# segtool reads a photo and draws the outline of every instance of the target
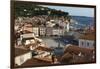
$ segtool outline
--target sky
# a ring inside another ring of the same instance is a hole
[[[81,16],[94,17],[94,8],[89,8],[77,7],[73,7],[61,6],[54,6],[44,5],[40,5],[42,6],[54,9],[59,10],[66,11],[64,12],[69,12],[69,15]]]

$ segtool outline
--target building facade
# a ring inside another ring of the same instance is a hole
[[[46,28],[44,27],[39,27],[39,32],[40,36],[45,36],[46,34]]]
[[[94,42],[95,44],[94,40],[83,39],[79,39],[79,47],[92,48],[94,48]]]
[[[95,48],[95,34],[91,33],[86,33],[88,34],[85,34],[79,38],[79,47],[91,48]]]
[[[47,27],[46,30],[46,36],[51,36],[52,35],[52,31],[54,29],[51,27]]]
[[[33,27],[33,32],[37,38],[39,35],[39,28],[37,27]]]
[[[64,29],[59,29],[61,28],[57,29],[53,29],[52,31],[52,35],[55,36],[63,36],[64,34]]]

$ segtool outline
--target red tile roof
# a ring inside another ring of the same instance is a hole
[[[92,40],[95,40],[96,39],[96,35],[93,33],[85,33],[84,35],[80,36],[80,39]]]
[[[73,46],[68,46],[65,50],[64,52],[66,53],[67,52],[71,53],[78,54],[81,52],[83,54],[87,54],[88,55],[92,53],[93,53],[93,51],[94,49],[87,48],[83,48],[76,46],[75,46],[71,45]]]
[[[38,50],[47,51],[52,51],[52,49],[51,48],[39,46],[40,47],[38,47],[34,50]]]
[[[68,62],[69,64],[69,60],[70,62],[73,58],[73,55],[67,52],[68,53],[66,53],[61,57],[60,61],[63,62]]]
[[[29,52],[29,50],[22,49],[18,48],[15,48],[15,57],[18,56],[20,56],[21,55]]]
[[[63,55],[61,59],[62,62],[70,64],[83,63],[90,63],[95,62],[95,59],[92,59],[94,49],[84,48],[83,48],[76,46],[70,46],[66,48]],[[83,55],[85,56],[79,56],[80,51],[82,54]],[[94,55],[95,55],[95,54],[94,53]]]

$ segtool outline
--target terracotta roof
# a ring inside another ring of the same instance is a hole
[[[61,58],[61,62],[67,62],[73,59],[73,55],[67,52],[67,53],[64,54]]]
[[[92,59],[91,54],[91,50],[87,49],[85,49],[73,46],[74,47],[71,46],[67,48],[64,54],[61,58],[61,62],[64,63],[72,64],[81,63],[90,63],[95,62],[95,59]],[[79,52],[82,52],[84,54],[89,54],[86,56],[78,56]],[[93,54],[92,53],[92,55],[93,55]]]
[[[52,51],[52,49],[51,48],[39,46],[39,47],[36,48],[36,50],[47,51]]]
[[[18,56],[20,56],[21,55],[29,52],[29,50],[19,49],[21,48],[15,48],[15,57]]]
[[[85,33],[84,35],[80,36],[80,39],[92,40],[95,40],[96,39],[95,35],[96,36],[94,33]]]
[[[71,45],[73,46],[69,46],[65,49],[64,53],[68,52],[71,53],[77,54],[77,55],[81,52],[83,54],[87,54],[88,55],[92,53],[93,53],[93,51],[94,49],[87,48],[83,48],[76,46],[75,46]]]
[[[26,27],[32,27],[32,24],[25,24]]]

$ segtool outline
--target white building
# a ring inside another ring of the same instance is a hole
[[[59,29],[59,35],[63,36],[65,31],[64,29]]]
[[[52,31],[52,35],[59,35],[59,29],[53,29]]]
[[[68,33],[69,31],[69,23],[67,23],[66,30]]]
[[[46,23],[46,27],[52,27],[56,24],[51,22],[52,21],[49,21]]]
[[[52,32],[53,37],[55,35],[59,36],[62,35],[60,36],[64,35],[64,29],[59,29],[61,28],[57,29],[53,29]]]
[[[51,27],[46,27],[46,36],[51,36],[52,34],[52,32],[53,28]]]
[[[67,19],[64,23],[64,27],[67,32],[69,32],[69,24],[70,24],[68,20]]]
[[[31,40],[26,40],[25,43],[25,45],[34,44],[37,42],[33,39],[29,39]]]
[[[45,36],[46,34],[46,28],[44,27],[40,27],[39,30],[40,36]]]
[[[63,22],[61,21],[59,21],[59,25],[63,27],[66,32],[69,32],[69,28],[70,30],[69,25],[70,24],[68,20],[67,20]]]
[[[37,27],[33,27],[33,32],[37,38],[39,35],[39,28]]]
[[[20,66],[21,65],[29,59],[33,58],[32,57],[32,55],[31,51],[28,51],[23,49],[15,48],[15,65]]]
[[[52,49],[47,47],[40,46],[36,48],[35,51],[39,54],[33,57],[35,58],[45,61],[43,60],[47,61],[51,61],[51,55]]]
[[[79,42],[79,47],[92,48],[94,48],[95,44],[95,36],[92,32],[91,34],[84,34],[84,35],[80,37]]]
[[[35,38],[35,34],[33,33],[26,33],[28,34],[24,34],[20,35],[22,41],[23,38],[24,39],[31,38]]]

